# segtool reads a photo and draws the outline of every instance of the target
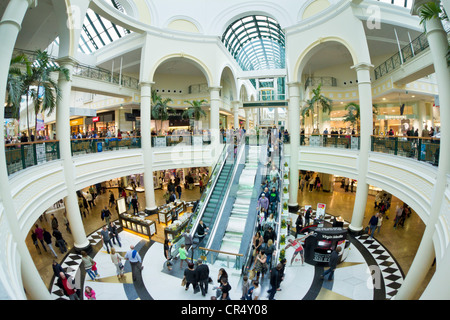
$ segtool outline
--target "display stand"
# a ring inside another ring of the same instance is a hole
[[[176,202],[174,203],[170,203],[162,206],[158,208],[158,222],[161,223],[168,225],[169,221],[172,221],[172,212],[174,208],[177,216],[178,216],[183,212],[185,211],[186,207],[186,206],[185,202]]]
[[[125,198],[121,197],[116,202],[119,215],[119,221],[122,227],[125,232],[127,230],[140,235],[146,237],[150,240],[151,236],[156,233],[156,225],[154,221],[143,218],[139,216],[135,216],[131,214],[127,214]]]

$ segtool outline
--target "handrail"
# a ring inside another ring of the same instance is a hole
[[[203,247],[199,247],[198,249],[206,251],[210,251],[212,252],[225,254],[237,256],[243,256],[243,254],[237,253],[228,252],[224,251],[216,250],[208,248]]]

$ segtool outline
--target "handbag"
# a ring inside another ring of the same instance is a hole
[[[187,281],[185,277],[182,279],[181,286],[186,286]]]
[[[97,262],[94,262],[91,268],[94,272],[95,271],[97,270],[96,263]]]

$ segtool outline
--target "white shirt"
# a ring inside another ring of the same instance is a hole
[[[258,288],[254,288],[252,296],[252,299],[255,300],[260,299],[261,290],[261,286],[258,286]]]

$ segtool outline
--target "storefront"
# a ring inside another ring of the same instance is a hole
[[[116,133],[115,115],[115,111],[110,111],[103,113],[99,114],[95,117],[87,117],[85,122],[86,124],[86,130],[90,132],[94,131],[98,133],[99,135],[106,136],[106,134],[108,130],[114,133]]]
[[[79,118],[78,118],[70,120],[71,134],[74,135],[72,134],[84,133],[85,131],[85,126],[84,119],[85,118],[81,117]]]

